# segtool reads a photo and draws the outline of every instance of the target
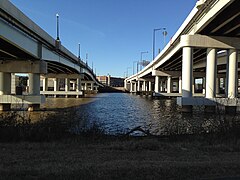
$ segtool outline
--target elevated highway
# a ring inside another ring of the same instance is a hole
[[[70,94],[80,95],[84,94],[84,90],[88,90],[88,84],[90,84],[90,90],[97,90],[97,87],[102,85],[98,81],[92,69],[78,57],[77,57],[62,45],[60,39],[54,39],[18,9],[13,4],[7,0],[1,0],[0,3],[0,80],[0,110],[9,110],[12,104],[18,101],[28,103],[31,109],[38,109],[45,98],[40,94],[59,94],[60,89],[59,80],[65,78],[65,90],[66,94],[69,94],[70,82],[73,84],[75,93],[71,92]],[[13,77],[14,73],[28,73],[29,79],[29,91],[27,95],[16,95],[13,89],[15,89],[14,81]],[[52,92],[48,91],[48,83],[50,78],[54,81],[54,91]],[[40,93],[40,84],[42,86],[42,90]]]
[[[191,111],[193,105],[205,105],[207,109],[212,109],[219,104],[226,106],[226,109],[234,109],[238,104],[238,93],[239,59],[240,39],[240,1],[236,0],[199,0],[189,15],[161,53],[157,55],[153,61],[141,71],[125,79],[125,88],[132,92],[152,91],[155,96],[167,94],[169,97],[174,92],[174,96],[179,96],[178,103],[182,108],[183,111]],[[195,98],[196,94],[196,87],[197,83],[201,85],[201,98]],[[224,92],[220,99],[220,87]]]

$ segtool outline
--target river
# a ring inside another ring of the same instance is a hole
[[[67,99],[63,98],[59,99],[52,98],[48,98],[44,108],[48,111],[54,111],[59,108],[65,108],[69,107],[77,112],[75,116],[76,127],[83,122],[88,125],[93,124],[98,124],[99,127],[103,128],[106,133],[111,134],[119,134],[126,133],[136,127],[140,126],[143,130],[148,131],[152,134],[157,135],[182,134],[187,134],[218,131],[224,131],[239,123],[240,118],[239,114],[235,115],[226,115],[220,111],[215,114],[211,113],[204,113],[204,107],[194,107],[193,112],[189,114],[181,113],[180,107],[176,105],[176,99],[156,99],[149,97],[123,93],[102,93],[91,97],[75,99]],[[133,135],[141,135],[141,132],[134,132]],[[73,127],[74,131],[78,128]]]

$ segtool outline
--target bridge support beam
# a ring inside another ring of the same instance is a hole
[[[140,86],[141,82],[140,84],[140,80],[138,80],[137,83],[137,92],[140,92],[140,88],[141,90]]]
[[[192,90],[193,72],[193,51],[191,47],[185,47],[183,48],[182,65],[182,99],[187,98],[191,98],[192,96]],[[182,105],[182,111],[185,112],[191,112],[192,110],[192,105]]]
[[[180,75],[178,83],[178,90],[181,95],[182,91],[182,77]]]
[[[155,93],[159,93],[159,87],[160,77],[159,76],[155,76],[155,90],[154,88]]]
[[[142,86],[142,91],[146,91],[146,81],[144,79]]]
[[[217,66],[216,53],[216,49],[212,48],[208,48],[207,51],[206,74],[206,93],[205,97],[209,99],[210,98],[215,98],[216,96],[216,84]],[[214,112],[215,110],[215,106],[205,106],[205,111],[208,112]]]
[[[227,68],[228,66],[227,73],[227,98],[232,99],[233,99],[237,98],[238,92],[237,87],[238,89],[238,55],[237,50],[233,49],[229,49],[231,50],[228,50],[228,55]],[[227,106],[225,107],[226,113],[231,113],[231,114],[236,112],[236,106]]]
[[[9,95],[11,92],[11,73],[6,73],[0,72],[0,95]],[[11,109],[11,103],[0,103],[0,111],[7,111]]]
[[[167,93],[171,93],[172,91],[172,80],[171,76],[168,76],[167,79]]]
[[[130,92],[133,92],[133,82],[131,80],[130,85]]]
[[[148,86],[148,91],[151,92],[152,90],[152,82],[150,80]]]
[[[29,73],[29,95],[38,96],[40,96],[40,74],[33,73]],[[32,111],[39,110],[40,108],[40,104],[29,104],[28,109],[28,111]]]
[[[81,90],[81,79],[79,78],[77,78],[76,85],[76,92],[80,92]],[[79,95],[76,95],[76,98],[79,98]]]

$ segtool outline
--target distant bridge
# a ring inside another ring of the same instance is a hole
[[[0,81],[0,110],[8,110],[11,108],[11,104],[21,103],[25,103],[29,104],[29,109],[32,110],[39,109],[40,105],[45,99],[43,95],[55,95],[53,96],[64,95],[66,96],[73,95],[77,97],[83,95],[85,91],[97,91],[98,86],[101,86],[96,77],[93,71],[89,66],[63,46],[61,44],[60,40],[56,40],[49,35],[7,0],[1,0],[0,3]],[[17,95],[15,89],[15,77],[14,73],[28,73],[29,78],[28,93],[24,95]],[[60,86],[60,80],[64,78],[64,89],[62,90]],[[53,84],[52,91],[49,91],[48,83]],[[39,90],[41,85],[42,91]]]
[[[125,79],[125,88],[131,92],[152,92],[153,96],[177,96],[177,103],[182,107],[182,111],[191,112],[194,105],[204,105],[206,110],[213,111],[217,105],[223,105],[227,111],[235,111],[237,106],[239,106],[238,92],[239,84],[239,59],[240,39],[240,0],[198,0],[195,6],[180,28],[163,50],[157,57],[141,71]]]

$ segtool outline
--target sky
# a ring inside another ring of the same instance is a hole
[[[86,62],[86,54],[88,54],[88,65],[93,68],[97,75],[110,75],[116,77],[123,77],[132,75],[134,70],[136,74],[136,61],[141,60],[141,52],[149,52],[147,53],[142,53],[142,59],[151,61],[153,55],[152,51],[153,41],[153,29],[160,28],[167,28],[166,44],[176,32],[193,8],[197,0],[10,0],[13,4],[31,19],[44,30],[53,37],[56,38],[56,14],[59,13],[60,35],[61,44],[78,57],[78,44],[80,43],[81,47],[80,56]],[[156,31],[155,38],[155,52],[164,47],[164,38],[161,31]]]

